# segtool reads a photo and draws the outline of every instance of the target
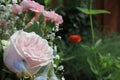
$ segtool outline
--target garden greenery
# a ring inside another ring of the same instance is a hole
[[[79,8],[78,9],[86,14],[88,14],[90,18],[90,23],[92,36],[92,40],[93,44],[91,46],[85,45],[83,45],[81,46],[87,50],[89,51],[92,56],[87,57],[87,60],[93,73],[95,74],[97,80],[119,80],[119,75],[118,77],[119,71],[119,66],[118,68],[119,63],[119,59],[118,56],[112,56],[116,53],[105,52],[107,53],[102,52],[98,47],[98,46],[101,47],[104,46],[104,44],[101,46],[102,40],[103,39],[98,39],[96,42],[95,37],[96,36],[94,30],[93,24],[92,15],[100,14],[105,13],[103,14],[107,13],[111,13],[109,11],[103,10],[96,10],[92,9],[92,2],[94,1],[90,0],[90,5],[89,9]]]

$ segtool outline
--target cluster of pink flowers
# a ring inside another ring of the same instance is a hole
[[[47,11],[45,10],[43,5],[41,5],[38,3],[34,1],[28,0],[24,0],[19,4],[21,5],[15,4],[13,5],[12,9],[13,13],[18,14],[22,13],[22,12],[30,10],[36,13],[35,14],[35,15],[31,20],[26,26],[25,28],[29,27],[33,21],[38,19],[41,13],[42,14],[43,14],[45,18],[44,19],[44,23],[46,23],[48,21],[54,22],[56,26],[57,26],[62,23],[63,23],[63,21],[62,16],[61,16],[53,11]]]
[[[55,23],[55,25],[59,25],[59,24],[63,23],[63,21],[62,16],[59,15],[53,11],[44,11],[44,13],[43,13],[45,17],[44,20],[44,22],[46,22],[50,20],[50,21]]]
[[[42,38],[42,37],[34,32],[26,32],[22,29],[15,32],[10,38],[8,42],[10,44],[6,45],[6,47],[4,52],[3,59],[4,63],[9,70],[15,73],[18,77],[22,77],[24,75],[28,76],[33,78],[35,74],[37,74],[41,68],[42,68],[43,72],[40,76],[35,76],[34,80],[47,80],[49,77],[49,80],[58,80],[57,76],[55,75],[54,68],[54,54],[55,50],[57,53],[57,46],[55,49],[53,45],[52,48],[47,40],[47,39]],[[31,26],[33,22],[38,20],[40,15],[44,15],[43,24],[47,24],[48,21],[50,21],[55,24],[56,27],[63,22],[62,16],[61,16],[53,11],[46,11],[44,8],[44,6],[38,3],[33,0],[21,0],[20,4],[18,4],[14,3],[12,6],[12,12],[15,14],[21,14],[24,12],[26,12],[31,11],[35,13],[35,14],[31,20],[25,25],[25,29]],[[55,37],[54,35],[53,37]],[[43,68],[41,67],[45,67]]]
[[[39,3],[34,2],[36,1],[24,0],[19,4],[21,5],[15,4],[14,4],[12,9],[13,13],[18,14],[22,13],[22,12],[30,10],[36,13],[35,18],[37,19],[42,12],[44,12],[44,6],[39,4]]]

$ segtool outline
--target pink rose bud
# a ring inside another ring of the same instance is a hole
[[[21,30],[16,32],[10,37],[10,44],[5,51],[4,56],[4,62],[5,64],[8,68],[9,69],[17,74],[18,72],[20,75],[21,71],[21,70],[26,71],[26,73],[30,74],[31,75],[32,75],[38,72],[41,67],[49,64],[53,59],[53,50],[48,44],[47,40],[44,39],[35,33],[34,32],[28,33]]]
[[[31,26],[33,24],[30,24],[34,22],[34,21],[39,19],[40,14],[44,12],[44,6],[39,4],[39,3],[36,2],[31,0],[23,0],[20,4],[21,8],[22,6],[22,11],[26,11],[30,10],[34,12],[35,12],[35,16],[32,18],[30,22],[29,21],[25,27],[25,29]]]
[[[20,5],[16,4],[15,3],[12,7],[12,12],[15,14],[20,14],[22,11],[22,7]]]
[[[34,1],[27,0],[23,0],[20,4],[20,6],[22,6],[24,11],[29,10],[33,11],[34,12],[39,12],[40,13],[44,11],[44,6],[39,4],[40,3],[38,3]]]
[[[45,16],[44,23],[46,23],[48,21],[54,22],[56,26],[60,26],[58,25],[63,23],[63,21],[62,16],[61,16],[53,11],[44,11],[43,14]]]

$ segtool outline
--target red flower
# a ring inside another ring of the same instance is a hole
[[[72,42],[81,42],[82,39],[80,35],[70,35],[69,37],[69,41]]]

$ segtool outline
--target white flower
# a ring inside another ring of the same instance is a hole
[[[57,65],[55,64],[53,64],[53,67],[57,67]]]
[[[62,76],[61,80],[65,80],[64,76],[63,78]]]
[[[8,40],[1,40],[3,48],[4,49],[6,49],[10,43],[10,41]]]
[[[19,2],[16,1],[18,0],[12,0],[12,4],[13,2],[14,4]]]
[[[60,57],[57,53],[57,55],[55,55],[55,59],[58,59],[59,61]]]
[[[63,70],[64,68],[64,66],[62,65],[58,67],[58,70]]]

